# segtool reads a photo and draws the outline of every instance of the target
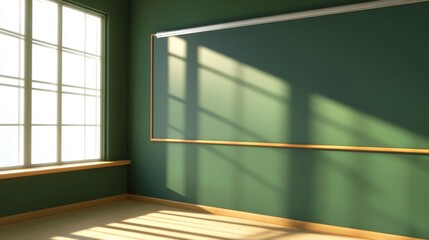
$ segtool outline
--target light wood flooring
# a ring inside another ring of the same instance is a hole
[[[125,240],[135,240],[146,239],[150,240],[167,239],[185,240],[204,239],[215,239],[228,240],[232,239],[255,240],[358,240],[358,238],[345,237],[314,233],[291,229],[275,225],[240,219],[195,212],[159,205],[145,203],[127,200],[109,204],[78,210],[41,218],[0,226],[0,240],[37,240],[41,239],[58,240],[114,240],[118,239]]]

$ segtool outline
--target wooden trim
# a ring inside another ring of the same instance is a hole
[[[429,149],[402,148],[377,147],[357,146],[326,145],[299,144],[278,143],[260,142],[251,142],[229,141],[207,140],[200,140],[178,139],[173,139],[151,138],[151,141],[156,142],[179,143],[207,144],[222,145],[244,146],[263,147],[288,148],[312,149],[321,150],[353,151],[366,152],[396,153],[417,154],[429,154]]]
[[[149,203],[169,206],[193,211],[238,218],[273,224],[274,224],[290,228],[296,228],[314,232],[337,235],[369,239],[374,240],[424,240],[421,239],[384,233],[370,231],[350,228],[302,221],[284,218],[251,213],[232,210],[195,204],[186,203],[138,195],[128,194],[127,199]]]
[[[123,194],[104,198],[92,200],[56,207],[45,209],[19,214],[4,217],[0,217],[0,225],[8,224],[52,215],[74,210],[75,210],[102,205],[128,199],[131,200],[143,202],[174,207],[199,212],[250,220],[278,225],[290,228],[296,228],[309,231],[334,235],[338,235],[376,240],[425,240],[422,239],[396,235],[356,229],[336,226],[302,221],[251,213],[232,210],[195,204],[167,200],[156,198],[130,194]]]
[[[154,98],[154,42],[155,34],[151,34],[151,38],[150,55],[150,139],[153,139],[153,108],[154,102],[153,104]]]
[[[14,215],[3,217],[0,218],[0,225],[8,224],[26,220],[28,220],[48,216],[65,212],[75,210],[106,204],[115,202],[127,199],[127,194],[118,195],[99,199],[92,200],[71,204],[50,208],[40,210]]]
[[[93,169],[111,167],[128,165],[132,164],[130,160],[120,160],[116,161],[100,161],[79,163],[67,164],[50,166],[40,167],[28,168],[9,170],[0,171],[0,179],[5,179],[23,177],[31,176],[48,174],[66,172]]]
[[[31,147],[32,135],[32,120],[31,122],[32,114],[32,86],[33,82],[32,75],[33,50],[32,52],[33,40],[32,31],[33,5],[33,1],[27,0],[25,2],[25,23],[24,46],[24,79],[25,83],[24,88],[24,116],[23,149],[20,151],[23,151],[23,166],[28,168],[31,164],[31,159],[32,151]]]

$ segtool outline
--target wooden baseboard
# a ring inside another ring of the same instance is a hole
[[[45,209],[13,215],[4,217],[0,217],[0,225],[13,223],[21,221],[33,219],[41,217],[49,216],[55,214],[61,213],[73,210],[81,209],[100,205],[114,202],[127,199],[128,196],[125,194],[103,198],[71,204]]]
[[[114,196],[66,205],[14,215],[4,217],[0,217],[0,225],[13,223],[36,218],[48,216],[73,210],[81,209],[119,201],[126,199],[143,202],[169,206],[199,212],[250,220],[274,224],[290,228],[295,228],[314,232],[345,236],[376,240],[424,240],[422,239],[370,231],[343,227],[329,225],[302,221],[251,213],[213,207],[195,204],[186,203],[132,194],[123,194]]]
[[[279,225],[284,227],[301,229],[303,230],[321,233],[361,238],[375,240],[424,240],[422,239],[396,235],[363,230],[329,225],[302,221],[264,215],[251,213],[232,210],[213,207],[195,204],[186,203],[138,195],[128,194],[127,199],[149,203],[169,206],[199,212],[209,213],[219,215],[232,217]]]

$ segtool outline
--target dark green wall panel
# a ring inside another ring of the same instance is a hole
[[[0,217],[32,211],[90,200],[126,193],[127,185],[126,179],[127,177],[127,166],[113,167],[53,174],[49,174],[38,176],[4,179],[0,181],[0,205]]]
[[[427,227],[429,220],[429,193],[426,189],[426,184],[429,180],[429,157],[424,155],[385,154],[306,150],[182,144],[150,143],[149,138],[150,47],[150,33],[226,22],[230,21],[351,3],[359,1],[229,1],[225,0],[213,1],[204,1],[130,0],[130,7],[130,142],[130,156],[133,160],[129,176],[129,192],[149,196],[271,215],[301,220],[424,238],[429,238]],[[399,88],[404,84],[395,81],[391,83]],[[353,102],[359,99],[352,96],[346,96]],[[336,89],[332,88],[333,94],[339,94]],[[376,85],[377,91],[383,91],[381,87]],[[405,90],[413,87],[404,85]],[[411,127],[422,129],[421,125]],[[354,84],[359,85],[357,78]]]

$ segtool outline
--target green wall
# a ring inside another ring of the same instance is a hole
[[[245,0],[229,1],[225,0],[209,1],[188,0],[184,1],[149,0],[130,0],[130,87],[129,101],[130,105],[130,157],[134,161],[129,171],[129,193],[238,210],[307,221],[424,238],[429,238],[427,227],[429,220],[429,193],[425,184],[429,181],[429,156],[421,155],[370,153],[247,147],[181,144],[151,143],[149,139],[150,49],[150,33],[226,22],[243,19],[359,2],[350,0],[337,0],[287,1],[271,0],[267,1]],[[403,97],[412,96],[412,92],[405,92]]]
[[[24,177],[0,180],[0,217],[64,205],[126,193],[127,184],[126,180],[127,176],[127,167],[122,166],[120,167],[114,167],[86,170],[28,177]]]
[[[37,176],[0,180],[0,217],[15,214],[99,198],[126,193],[127,187],[126,177],[127,173],[127,166],[115,167]],[[108,94],[109,98],[107,116],[108,145],[105,154],[107,160],[129,159],[128,152],[128,119],[128,71],[127,67],[128,57],[128,6],[127,1],[119,0],[76,0],[75,2],[102,12],[107,15],[107,48],[109,56],[107,68]]]
[[[429,100],[427,92],[429,71],[427,64],[429,32],[421,30],[417,23],[429,22],[429,3],[419,3],[400,6],[274,23],[154,39],[154,121],[153,134],[155,138],[198,139],[224,141],[293,143],[345,146],[359,146],[413,148],[427,148],[429,144],[428,112],[416,107]],[[414,44],[403,44],[408,41]],[[400,97],[405,93],[407,98]]]

